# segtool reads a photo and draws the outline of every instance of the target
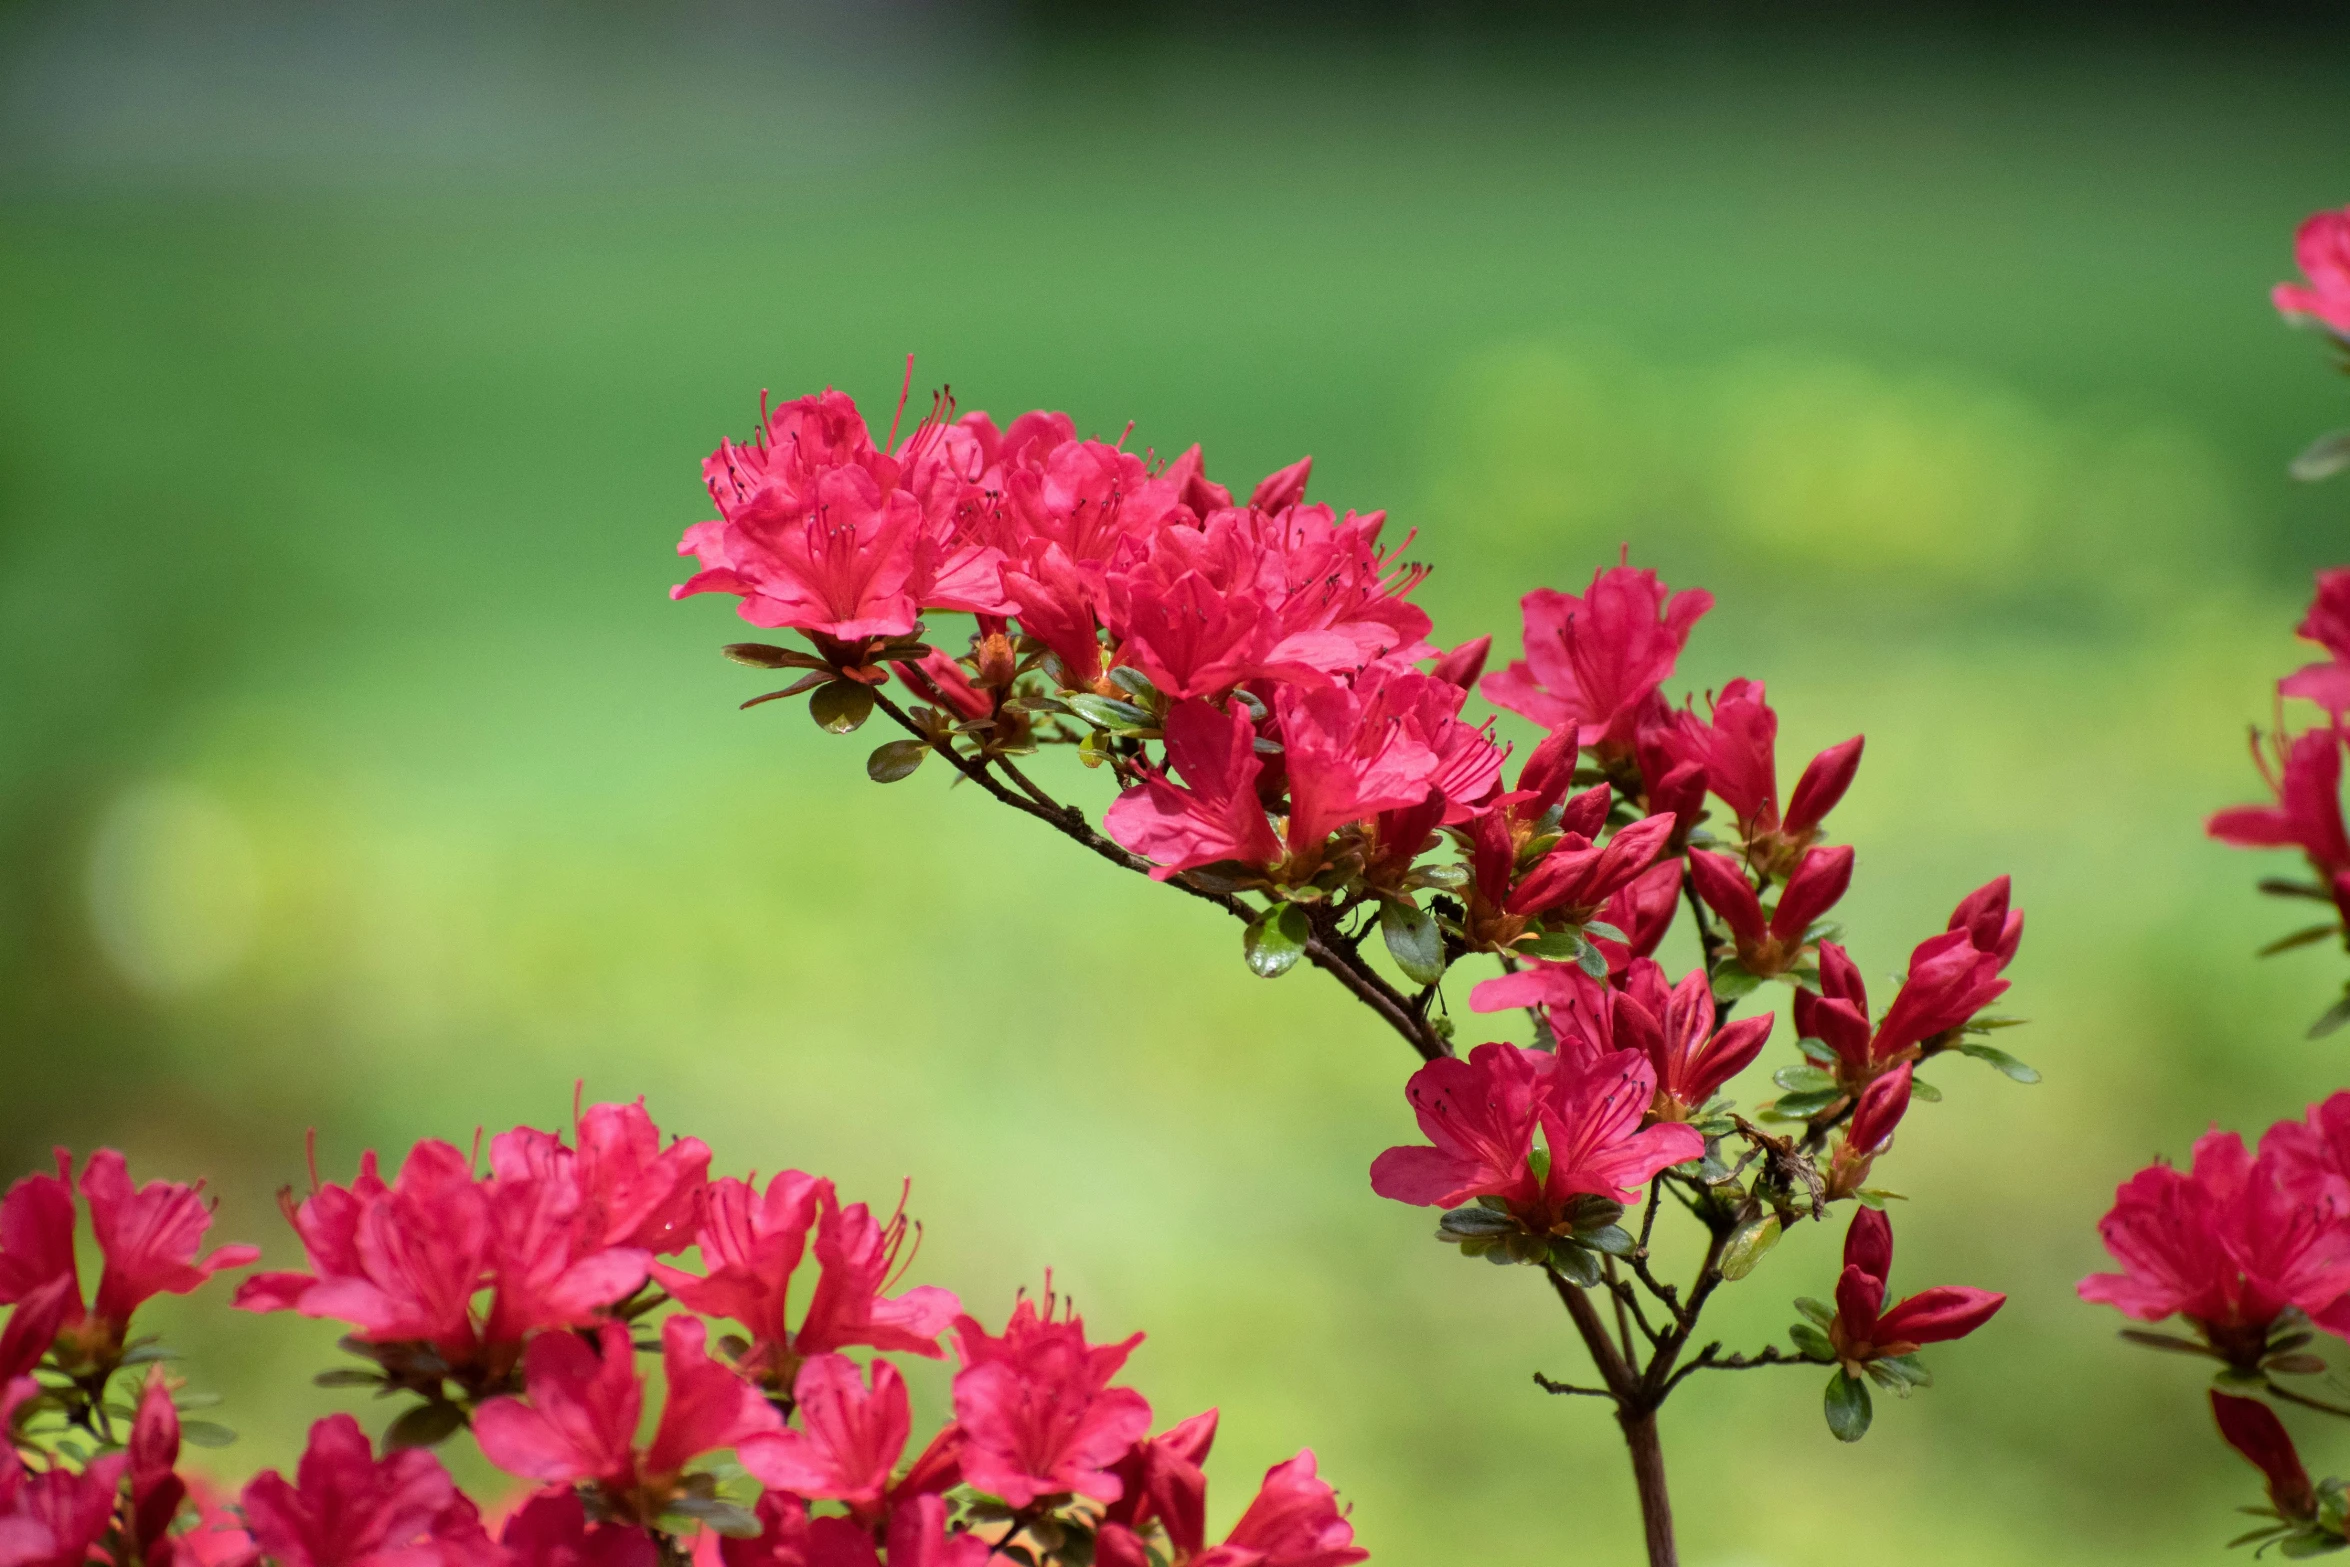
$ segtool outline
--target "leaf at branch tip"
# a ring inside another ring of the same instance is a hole
[[[1577,1234],[1575,1238],[1583,1244],[1608,1255],[1629,1258],[1637,1249],[1637,1244],[1631,1234],[1619,1225],[1610,1224]]]
[[[1743,998],[1755,990],[1761,983],[1760,978],[1732,959],[1714,972],[1711,981],[1714,998],[1720,1002],[1732,1002]]]
[[[1832,1344],[1822,1329],[1807,1322],[1792,1324],[1789,1330],[1790,1336],[1800,1354],[1806,1359],[1821,1363],[1834,1364],[1837,1358]]]
[[[1266,910],[1244,930],[1244,955],[1251,970],[1260,977],[1277,978],[1295,966],[1304,953],[1310,931],[1303,910],[1294,905],[1285,903]]]
[[[2119,1329],[2122,1339],[2147,1347],[2172,1352],[2196,1354],[2216,1358],[2216,1352],[2199,1342],[2185,1338],[2136,1328]]]
[[[1560,1239],[1552,1242],[1549,1249],[1549,1264],[1558,1274],[1582,1288],[1592,1288],[1599,1285],[1603,1277],[1602,1265],[1597,1254],[1568,1240]]]
[[[1582,928],[1586,936],[1606,939],[1621,944],[1628,944],[1629,939],[1620,928],[1607,922],[1595,919],[1585,922]]]
[[[1159,722],[1151,713],[1132,703],[1088,693],[1076,693],[1063,699],[1085,721],[1097,728],[1124,735],[1157,734]]]
[[[834,680],[820,686],[810,698],[810,715],[821,728],[836,734],[846,734],[860,727],[872,713],[875,698],[872,688],[859,682],[847,680]]]
[[[2307,1032],[2307,1037],[2314,1040],[2333,1033],[2346,1022],[2350,1022],[2350,990],[2314,1022]]]
[[[336,1368],[318,1373],[312,1378],[314,1385],[325,1388],[350,1387],[380,1387],[385,1385],[385,1379],[380,1373],[352,1368]]]
[[[1913,1076],[1911,1082],[1911,1094],[1913,1099],[1928,1103],[1939,1103],[1943,1097],[1938,1088]]]
[[[2272,1356],[2262,1363],[2262,1369],[2272,1374],[2307,1376],[2323,1374],[2329,1367],[2322,1357],[2304,1352]]]
[[[916,771],[931,749],[926,742],[909,738],[887,742],[875,749],[868,757],[866,770],[870,779],[878,783],[890,783],[902,780]]]
[[[1733,1232],[1724,1246],[1717,1263],[1717,1270],[1723,1279],[1730,1281],[1740,1280],[1752,1273],[1761,1259],[1780,1239],[1781,1225],[1776,1213],[1745,1221]]]
[[[1866,1434],[1872,1419],[1871,1399],[1866,1385],[1839,1368],[1827,1385],[1824,1400],[1826,1420],[1833,1435],[1841,1442],[1857,1442]]]
[[[737,1505],[712,1497],[689,1496],[673,1501],[667,1511],[698,1521],[719,1535],[734,1539],[756,1539],[762,1531],[762,1525],[753,1513]]]
[[[2256,956],[2265,958],[2340,935],[2341,927],[2338,921],[2311,925],[2268,943],[2259,949]]]
[[[2260,892],[2270,895],[2299,898],[2328,903],[2333,901],[2333,894],[2320,885],[2309,882],[2300,882],[2285,878],[2263,878],[2257,885]]]
[[[1445,1212],[1439,1219],[1439,1230],[1448,1236],[1486,1236],[1510,1233],[1520,1228],[1516,1220],[1507,1214],[1480,1207],[1466,1207]]]
[[[824,670],[829,668],[825,661],[809,653],[762,643],[738,643],[725,646],[721,652],[729,660],[746,666],[771,669],[790,668]]]
[[[1140,703],[1155,699],[1159,694],[1147,675],[1132,666],[1120,665],[1110,670],[1108,678]]]
[[[237,1432],[211,1421],[197,1420],[182,1420],[180,1424],[180,1435],[183,1442],[199,1447],[220,1448],[233,1444],[237,1439]]]
[[[1437,984],[1445,971],[1443,936],[1433,912],[1401,901],[1383,902],[1378,922],[1390,956],[1411,980],[1423,986]]]
[[[1585,940],[1575,955],[1575,960],[1580,968],[1590,977],[1597,980],[1605,980],[1609,971],[1607,959],[1594,943]]]
[[[738,705],[744,710],[769,702],[798,695],[827,683],[830,677],[826,672],[806,675],[788,687],[756,696]]]
[[[1816,1093],[1838,1088],[1837,1078],[1818,1066],[1798,1065],[1780,1068],[1772,1074],[1772,1080],[1778,1087],[1791,1093]]]
[[[1834,1308],[1817,1299],[1809,1297],[1796,1297],[1793,1303],[1797,1310],[1819,1329],[1825,1330],[1836,1316]]]
[[[2330,432],[2320,437],[2291,461],[2288,471],[2293,478],[2306,482],[2313,482],[2330,477],[2350,467],[2350,429]]]
[[[2041,1082],[2041,1073],[2003,1050],[1975,1040],[1964,1040],[1958,1047],[1960,1053],[1986,1062],[2011,1079],[2020,1083],[2031,1084]]]
[[[456,1404],[435,1401],[414,1406],[401,1415],[386,1432],[384,1444],[387,1451],[436,1445],[456,1432],[464,1423],[464,1413]]]

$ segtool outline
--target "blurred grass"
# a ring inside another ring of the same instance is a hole
[[[903,354],[999,417],[1041,403],[1169,452],[1199,438],[1228,482],[1313,450],[1317,495],[1417,526],[1441,633],[1507,632],[1525,588],[1579,586],[1618,547],[1720,597],[1684,667],[1693,686],[1763,676],[1786,719],[1785,765],[1861,729],[1869,758],[1836,826],[1862,854],[1849,912],[1864,970],[1886,974],[1967,888],[2008,869],[2032,920],[2012,998],[2038,1089],[1960,1064],[1902,1136],[1897,1289],[1958,1280],[2011,1292],[1992,1331],[1934,1356],[1943,1383],[1844,1450],[1821,1428],[1808,1372],[1698,1382],[1666,1416],[1693,1563],[2203,1561],[2253,1483],[2207,1432],[2192,1368],[2125,1350],[2072,1294],[2113,1181],[2216,1120],[2258,1126],[2350,1077],[2302,1028],[2340,981],[2327,957],[2249,958],[2293,919],[2250,891],[2268,865],[2203,842],[2199,814],[2254,787],[2239,742],[2283,668],[2308,567],[2340,556],[2339,494],[2290,490],[2281,463],[2340,408],[2315,346],[2278,328],[2262,300],[2304,210],[2337,202],[2344,108],[2317,62],[2282,53],[1852,44],[1843,49],[1284,56],[1173,46],[1120,57],[996,48],[961,75],[913,46],[832,80],[822,104],[875,99],[844,131],[785,94],[690,105],[666,57],[592,78],[639,94],[528,97],[522,126],[402,142],[171,114],[15,122],[0,219],[0,982],[13,1077],[0,1135],[23,1167],[51,1141],[123,1143],[143,1173],[211,1176],[227,1234],[294,1253],[269,1204],[314,1124],[330,1173],[370,1146],[563,1117],[574,1077],[709,1139],[726,1169],[807,1166],[877,1199],[910,1174],[928,1237],[920,1271],[993,1315],[1048,1266],[1104,1331],[1150,1330],[1136,1375],[1165,1417],[1223,1405],[1216,1516],[1230,1518],[1262,1465],[1312,1443],[1381,1561],[1629,1559],[1635,1519],[1605,1418],[1542,1398],[1527,1373],[1573,1374],[1578,1355],[1534,1276],[1466,1267],[1364,1187],[1368,1159],[1408,1133],[1402,1050],[1317,979],[1249,980],[1220,921],[1081,860],[928,771],[890,792],[790,711],[731,712],[757,685],[714,657],[737,623],[716,602],[666,603],[702,450],[749,425],[754,392],[840,384],[884,406]],[[213,1300],[158,1310],[247,1433],[226,1467],[286,1461],[333,1333],[230,1316]],[[1835,1235],[1796,1235],[1718,1309],[1734,1348],[1783,1333],[1789,1295],[1825,1292]],[[76,34],[17,31],[16,81],[71,86]],[[133,79],[175,81],[171,50],[134,32]]]

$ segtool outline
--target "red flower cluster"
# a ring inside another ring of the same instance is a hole
[[[381,1456],[349,1415],[319,1420],[293,1477],[263,1471],[230,1509],[179,1467],[179,1385],[151,1367],[126,1430],[115,1379],[162,1356],[124,1330],[138,1302],[257,1258],[252,1246],[197,1253],[210,1216],[189,1186],[130,1186],[120,1155],[103,1149],[81,1175],[106,1267],[95,1307],[84,1309],[74,1277],[72,1164],[19,1181],[0,1205],[0,1287],[15,1304],[0,1339],[0,1567],[658,1567],[690,1557],[717,1567],[976,1567],[992,1558],[1220,1567],[1344,1567],[1367,1557],[1309,1451],[1275,1469],[1227,1541],[1204,1541],[1204,1473],[1214,1411],[1152,1438],[1150,1404],[1116,1379],[1141,1336],[1095,1345],[1074,1313],[1020,1299],[1000,1334],[987,1331],[943,1288],[895,1289],[910,1223],[840,1202],[831,1181],[788,1170],[765,1185],[708,1176],[709,1149],[690,1137],[665,1142],[641,1104],[588,1106],[570,1139],[522,1127],[491,1139],[486,1174],[446,1143],[420,1142],[388,1184],[369,1154],[351,1186],[322,1185],[287,1210],[313,1269],[248,1277],[237,1305],[345,1319],[371,1369],[320,1378],[420,1398],[392,1422]],[[907,1463],[912,1408],[891,1352],[937,1357],[951,1328],[961,1349],[952,1419]],[[428,1448],[469,1426],[489,1463],[540,1488],[493,1529]],[[638,1354],[659,1353],[659,1417],[640,1440],[649,1394]],[[804,1313],[790,1310],[791,1283],[810,1249],[818,1273]],[[711,1342],[703,1314],[735,1318],[751,1336]],[[679,1306],[651,1329],[653,1273]],[[651,1259],[699,1248],[701,1273]],[[882,1350],[862,1367],[844,1348]]]
[[[2299,226],[2295,242],[2295,258],[2308,284],[2275,284],[2271,298],[2276,308],[2289,317],[2313,319],[2338,336],[2350,339],[2350,209],[2314,213]]]
[[[2211,837],[2241,847],[2294,847],[2302,852],[2315,879],[2310,883],[2264,883],[2264,890],[2332,902],[2336,919],[2298,932],[2283,945],[2297,945],[2339,934],[2350,943],[2350,832],[2345,827],[2341,795],[2343,749],[2350,741],[2345,715],[2350,713],[2350,567],[2319,572],[2317,594],[2297,633],[2325,648],[2330,656],[2278,681],[2279,695],[2310,700],[2326,712],[2325,723],[2291,736],[2281,726],[2265,738],[2255,729],[2251,742],[2254,760],[2275,799],[2273,805],[2236,807],[2215,812],[2206,823]]]
[[[2084,1300],[2109,1304],[2141,1322],[2184,1317],[2208,1352],[2242,1370],[2256,1371],[2274,1355],[2298,1349],[2307,1322],[2350,1339],[2350,1090],[2312,1107],[2305,1121],[2278,1122],[2263,1137],[2256,1155],[2247,1151],[2237,1134],[2214,1131],[2197,1140],[2187,1172],[2158,1162],[2123,1183],[2099,1230],[2122,1272],[2091,1275],[2078,1287]]]

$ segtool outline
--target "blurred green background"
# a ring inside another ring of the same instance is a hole
[[[1407,7],[1275,27],[1109,26],[1082,10],[18,6],[0,12],[0,1126],[12,1168],[108,1139],[144,1174],[210,1178],[228,1237],[296,1259],[271,1193],[300,1177],[305,1126],[336,1176],[365,1148],[566,1118],[574,1079],[710,1141],[724,1170],[802,1165],[883,1200],[909,1175],[928,1238],[917,1270],[994,1318],[1048,1267],[1103,1332],[1150,1331],[1133,1371],[1166,1419],[1221,1404],[1214,1518],[1229,1521],[1265,1464],[1312,1444],[1381,1562],[1630,1560],[1638,1534],[1621,1453],[1602,1411],[1531,1387],[1581,1360],[1537,1275],[1465,1264],[1365,1185],[1368,1160],[1409,1133],[1403,1048],[1317,975],[1255,981],[1221,919],[1092,862],[930,771],[888,790],[791,708],[733,711],[761,683],[715,655],[740,629],[721,601],[667,602],[705,450],[751,427],[755,396],[837,384],[886,409],[904,362],[1001,418],[1040,404],[1170,453],[1197,439],[1232,484],[1310,450],[1320,499],[1390,510],[1437,569],[1422,594],[1445,639],[1513,631],[1520,592],[1579,585],[1618,550],[1719,596],[1683,664],[1690,686],[1764,677],[1784,717],[1783,768],[1859,729],[1868,759],[1835,827],[1860,850],[1851,946],[1881,976],[1981,880],[2010,870],[2031,922],[2011,999],[2039,1088],[1957,1064],[1901,1135],[1896,1290],[1965,1281],[2014,1297],[1990,1331],[1932,1354],[1942,1385],[1838,1447],[1809,1371],[1698,1380],[1665,1416],[1687,1559],[1697,1565],[2210,1561],[2256,1482],[2211,1434],[2192,1365],[2126,1348],[2072,1293],[2115,1181],[2213,1122],[2257,1128],[2350,1080],[2350,1045],[2300,1038],[2343,978],[2322,948],[2255,964],[2254,947],[2301,922],[2251,885],[2289,866],[2205,843],[2200,814],[2257,790],[2241,741],[2286,668],[2311,567],[2344,558],[2343,489],[2294,489],[2283,463],[2345,410],[2344,386],[2264,302],[2305,211],[2346,201],[2339,38],[1969,21],[1735,29],[1693,9],[1652,30],[1468,25]],[[216,1459],[228,1475],[290,1457],[332,1329],[230,1315],[218,1293],[155,1311],[248,1436]],[[1796,1235],[1717,1310],[1732,1348],[1783,1335],[1791,1295],[1826,1293],[1837,1235]],[[1057,760],[1045,774],[1097,806],[1100,781]],[[2313,1468],[2350,1464],[2350,1444],[2314,1431]]]

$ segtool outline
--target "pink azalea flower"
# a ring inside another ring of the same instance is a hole
[[[1767,915],[1739,863],[1725,856],[1693,849],[1687,854],[1689,876],[1700,897],[1727,925],[1743,967],[1761,978],[1773,977],[1799,965],[1806,948],[1806,932],[1838,901],[1849,886],[1855,852],[1847,846],[1808,849],[1796,865],[1774,909]]]
[[[2279,283],[2272,291],[2273,305],[2288,317],[2313,318],[2338,335],[2350,338],[2350,210],[2317,212],[2304,220],[2297,231],[2295,245],[2296,260],[2308,284]]]
[[[1509,914],[1523,918],[1547,917],[1578,925],[1596,917],[1615,895],[1652,867],[1671,835],[1674,821],[1668,816],[1651,816],[1621,827],[1603,845],[1570,828],[1538,862],[1518,877],[1502,905]]]
[[[2236,1134],[2214,1131],[2197,1140],[2189,1172],[2156,1163],[2120,1186],[2114,1207],[2099,1223],[2100,1235],[2123,1271],[2091,1275],[2078,1285],[2081,1299],[2109,1304],[2138,1321],[2157,1322],[2177,1314],[2187,1317],[2218,1352],[2240,1366],[2258,1363],[2275,1320],[2289,1307],[2299,1308],[2330,1333],[2350,1333],[2350,1237],[2331,1212],[2286,1184],[2288,1171],[2305,1183],[2307,1171],[2268,1146],[2253,1158]]]
[[[1280,859],[1282,851],[1255,787],[1264,763],[1255,750],[1256,726],[1238,705],[1228,714],[1201,700],[1177,702],[1165,724],[1168,767],[1183,780],[1180,787],[1164,773],[1141,767],[1142,786],[1124,792],[1105,814],[1105,827],[1114,841],[1154,863],[1153,879],[1163,880],[1185,869],[1225,861],[1266,868]]]
[[[1701,1155],[1704,1140],[1687,1125],[1640,1126],[1655,1093],[1655,1069],[1637,1050],[1617,1050],[1583,1062],[1502,1043],[1478,1045],[1466,1060],[1442,1057],[1418,1070],[1406,1090],[1427,1144],[1390,1147],[1372,1165],[1372,1190],[1391,1200],[1450,1209],[1480,1196],[1498,1196],[1532,1233],[1554,1233],[1580,1194],[1625,1202],[1659,1170]],[[1537,1130],[1548,1146],[1547,1169],[1539,1174],[1530,1159]]]
[[[1652,572],[1621,566],[1600,570],[1582,598],[1541,588],[1522,599],[1526,657],[1485,678],[1486,698],[1555,731],[1573,730],[1577,744],[1609,758],[1630,755],[1639,714],[1671,672],[1693,625],[1714,603],[1710,594],[1696,588],[1672,595]]]
[[[24,1176],[0,1200],[0,1302],[45,1297],[37,1319],[55,1314],[56,1329],[71,1339],[72,1352],[105,1360],[121,1350],[133,1312],[157,1293],[189,1294],[221,1270],[248,1266],[260,1256],[257,1247],[231,1244],[200,1255],[213,1214],[198,1185],[157,1181],[134,1187],[121,1153],[103,1147],[89,1157],[78,1186],[87,1203],[103,1264],[95,1301],[84,1311],[73,1247],[75,1212],[71,1154],[56,1149],[57,1175]]]
[[[687,529],[679,553],[698,555],[700,568],[672,597],[715,591],[741,596],[740,614],[754,625],[796,628],[844,642],[906,634],[924,607],[1007,614],[1012,606],[1003,598],[1001,554],[964,536],[958,468],[985,457],[985,426],[942,427],[927,420],[895,455],[877,451],[852,400],[835,391],[783,404],[766,417],[760,438],[749,447],[724,442],[705,464],[705,478],[721,516]]]
[[[1707,787],[1729,807],[1749,848],[1748,859],[1779,877],[1816,840],[1822,820],[1850,787],[1864,746],[1859,736],[1821,752],[1807,765],[1782,815],[1777,785],[1775,751],[1778,722],[1760,682],[1736,678],[1712,701],[1710,724],[1681,712],[1640,731],[1643,745],[1654,745],[1670,763],[1701,765]]]
[[[1885,1153],[1911,1101],[1914,1084],[1912,1063],[1904,1061],[1870,1081],[1860,1092],[1827,1173],[1827,1191],[1831,1200],[1840,1200],[1862,1191],[1875,1159]]]
[[[1211,1409],[1175,1425],[1159,1435],[1138,1441],[1112,1469],[1121,1482],[1121,1496],[1104,1510],[1104,1525],[1137,1536],[1155,1521],[1164,1531],[1179,1560],[1204,1548],[1206,1479],[1203,1467],[1215,1438],[1219,1412]]]
[[[1619,1046],[1642,1050],[1655,1069],[1656,1093],[1648,1112],[1657,1121],[1685,1121],[1711,1100],[1721,1087],[1756,1058],[1766,1042],[1775,1019],[1768,1013],[1733,1021],[1716,1030],[1710,985],[1703,970],[1694,970],[1677,985],[1668,986],[1662,968],[1640,958],[1631,964],[1623,992],[1614,1005],[1613,1038]]]
[[[2239,847],[2298,847],[2345,918],[2350,918],[2350,832],[2345,831],[2341,800],[2342,747],[2350,742],[2350,730],[2332,726],[2303,733],[2284,747],[2280,766],[2272,768],[2256,742],[2253,752],[2276,796],[2276,805],[2229,808],[2209,816],[2205,828],[2211,837]]]
[[[498,1538],[510,1567],[657,1567],[658,1553],[647,1531],[619,1523],[589,1522],[579,1493],[567,1486],[538,1491],[506,1520]]]
[[[1043,1313],[1022,1296],[1001,1336],[990,1336],[968,1315],[957,1323],[965,1368],[954,1381],[954,1407],[965,1441],[960,1464],[965,1481],[1017,1508],[1047,1494],[1075,1493],[1109,1503],[1121,1499],[1122,1483],[1111,1467],[1149,1428],[1150,1408],[1139,1392],[1109,1384],[1144,1335],[1107,1345],[1090,1345],[1075,1314],[1055,1321],[1050,1295]]]
[[[180,1422],[160,1365],[151,1368],[136,1409],[127,1450],[130,1485],[129,1532],[139,1561],[147,1567],[173,1567],[178,1543],[170,1531],[189,1489],[175,1472],[181,1445]]]
[[[2270,1502],[2280,1516],[2291,1521],[2315,1518],[2318,1508],[2316,1492],[2289,1436],[2275,1412],[2260,1400],[2229,1395],[2213,1389],[2209,1394],[2213,1415],[2224,1440],[2261,1471]]]
[[[1282,742],[1289,801],[1286,835],[1291,865],[1303,871],[1317,865],[1330,834],[1383,812],[1416,805],[1432,790],[1439,758],[1404,721],[1347,687],[1327,686],[1311,690],[1285,685],[1275,691],[1273,706]]]
[[[309,1199],[284,1206],[305,1248],[311,1271],[258,1274],[244,1281],[234,1304],[252,1311],[286,1310],[350,1322],[372,1344],[424,1344],[472,1394],[506,1387],[527,1338],[543,1329],[593,1326],[646,1282],[654,1248],[676,1251],[693,1238],[704,1200],[708,1149],[696,1139],[679,1139],[666,1146],[640,1104],[591,1106],[579,1117],[577,1150],[551,1133],[520,1127],[491,1139],[489,1176],[476,1178],[469,1158],[448,1143],[429,1139],[413,1146],[393,1183],[384,1183],[371,1150],[350,1187],[317,1183]]]
[[[884,1225],[861,1203],[842,1208],[829,1181],[788,1170],[771,1179],[763,1195],[748,1183],[727,1178],[711,1184],[708,1214],[700,1239],[705,1276],[658,1264],[653,1274],[688,1310],[736,1320],[748,1330],[752,1342],[738,1369],[777,1389],[790,1387],[801,1358],[855,1345],[939,1357],[938,1339],[960,1312],[960,1301],[947,1290],[923,1285],[894,1296],[884,1294],[898,1269],[908,1228],[902,1209]],[[811,1230],[821,1271],[803,1322],[795,1334],[790,1319],[791,1282],[805,1255]]]
[[[15,1484],[0,1485],[0,1500],[8,1509],[0,1519],[0,1549],[9,1551],[16,1567],[84,1567],[115,1519],[122,1478],[130,1460],[122,1453],[94,1458],[79,1472],[58,1467],[26,1475],[12,1449],[5,1461],[15,1469]]]
[[[754,1386],[707,1355],[704,1326],[695,1318],[679,1315],[662,1322],[666,1399],[651,1444],[640,1452],[634,1444],[643,1398],[627,1326],[607,1322],[591,1342],[575,1334],[543,1334],[531,1340],[524,1359],[525,1399],[494,1398],[476,1410],[473,1425],[485,1457],[510,1473],[542,1481],[594,1484],[614,1517],[650,1524],[676,1493],[678,1478],[691,1459],[781,1428],[781,1419]]]
[[[1679,858],[1664,858],[1614,892],[1599,913],[1599,921],[1624,932],[1628,940],[1620,943],[1602,936],[1592,938],[1608,962],[1611,975],[1623,975],[1635,961],[1652,957],[1668,932],[1677,912],[1685,872]]]
[[[1884,1304],[1893,1248],[1891,1224],[1880,1209],[1858,1208],[1845,1238],[1843,1270],[1836,1287],[1836,1315],[1828,1330],[1829,1340],[1848,1370],[1855,1371],[1869,1360],[1907,1355],[1926,1344],[1961,1339],[1982,1326],[2004,1305],[2005,1295],[1966,1287],[1935,1287],[1907,1297],[1887,1310]]]
[[[2315,702],[2338,720],[2350,710],[2350,568],[2332,568],[2317,572],[2317,593],[2296,634],[2323,645],[2331,656],[2326,662],[2310,664],[2278,682],[2282,694]]]
[[[1369,1552],[1353,1544],[1353,1530],[1331,1487],[1317,1476],[1314,1452],[1308,1449],[1268,1470],[1257,1494],[1224,1542],[1197,1558],[1198,1567],[1345,1567],[1368,1559]]]
[[[811,1498],[831,1498],[849,1503],[853,1514],[872,1522],[890,1488],[892,1476],[911,1432],[911,1408],[903,1381],[893,1365],[879,1358],[872,1363],[870,1391],[854,1362],[836,1353],[813,1356],[802,1365],[792,1390],[802,1430],[787,1429],[745,1441],[738,1455],[742,1465],[764,1484]]]
[[[355,1419],[337,1414],[315,1423],[292,1484],[274,1470],[265,1470],[246,1485],[240,1500],[259,1553],[278,1567],[504,1567],[502,1552],[484,1534],[478,1514],[431,1452],[406,1448],[377,1461]]]

